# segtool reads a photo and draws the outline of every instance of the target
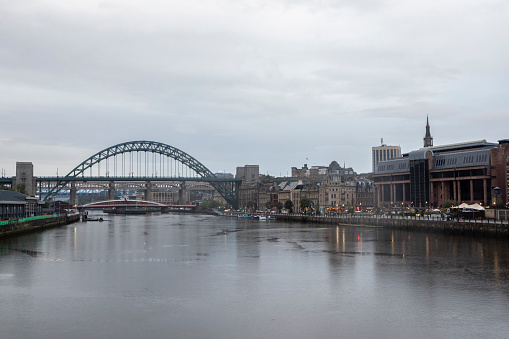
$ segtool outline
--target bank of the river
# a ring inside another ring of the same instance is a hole
[[[19,221],[10,221],[3,225],[0,225],[0,238],[7,237],[15,236],[27,233],[33,232],[40,231],[51,228],[58,227],[79,221],[80,219],[79,213],[72,215],[64,215],[46,216],[43,218],[37,217],[20,219]]]
[[[287,214],[279,214],[275,216],[277,220],[301,222],[323,223],[328,224],[351,225],[358,225],[375,226],[390,229],[408,230],[426,232],[456,234],[476,236],[502,237],[509,238],[509,224],[505,223],[495,223],[493,220],[467,221],[432,219],[424,219],[405,217],[386,217],[374,216],[370,217],[362,216],[318,216]]]

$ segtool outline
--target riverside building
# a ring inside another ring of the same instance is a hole
[[[405,154],[400,158],[379,162],[374,174],[375,202],[376,206],[383,208],[415,207],[420,208],[437,208],[446,200],[452,200],[455,204],[468,203],[478,203],[485,206],[495,204],[505,206],[508,202],[509,154],[509,139],[504,139],[495,144],[482,140],[439,146],[425,146],[432,145],[429,133],[429,125],[427,121],[426,134],[424,142],[425,147]]]

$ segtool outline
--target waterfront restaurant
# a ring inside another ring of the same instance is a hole
[[[445,200],[451,200],[457,205],[463,203],[473,204],[477,203],[484,206],[497,204],[503,206],[507,205],[508,199],[509,139],[505,139],[495,143],[490,143],[483,140],[449,145],[425,147],[415,151],[405,154],[401,157],[379,163],[374,174],[375,201],[376,207],[396,209],[410,207],[421,208],[438,208]]]

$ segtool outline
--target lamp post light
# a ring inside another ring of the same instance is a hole
[[[497,186],[498,187],[494,187],[493,189],[495,197],[495,204],[498,208],[500,205],[500,195],[501,191],[499,187]]]

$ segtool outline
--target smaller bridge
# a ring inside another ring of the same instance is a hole
[[[141,214],[145,212],[151,212],[158,211],[162,212],[177,211],[195,211],[197,206],[195,205],[168,205],[155,202],[140,200],[135,200],[119,199],[117,200],[109,200],[86,204],[79,207],[80,210],[89,209],[98,209],[113,213],[121,213],[129,214],[130,212],[133,214]]]
[[[160,209],[168,206],[160,203],[140,200],[133,200],[120,199],[116,200],[101,201],[80,206],[80,208],[85,209],[94,209],[115,208],[133,207],[140,208],[158,208]]]

